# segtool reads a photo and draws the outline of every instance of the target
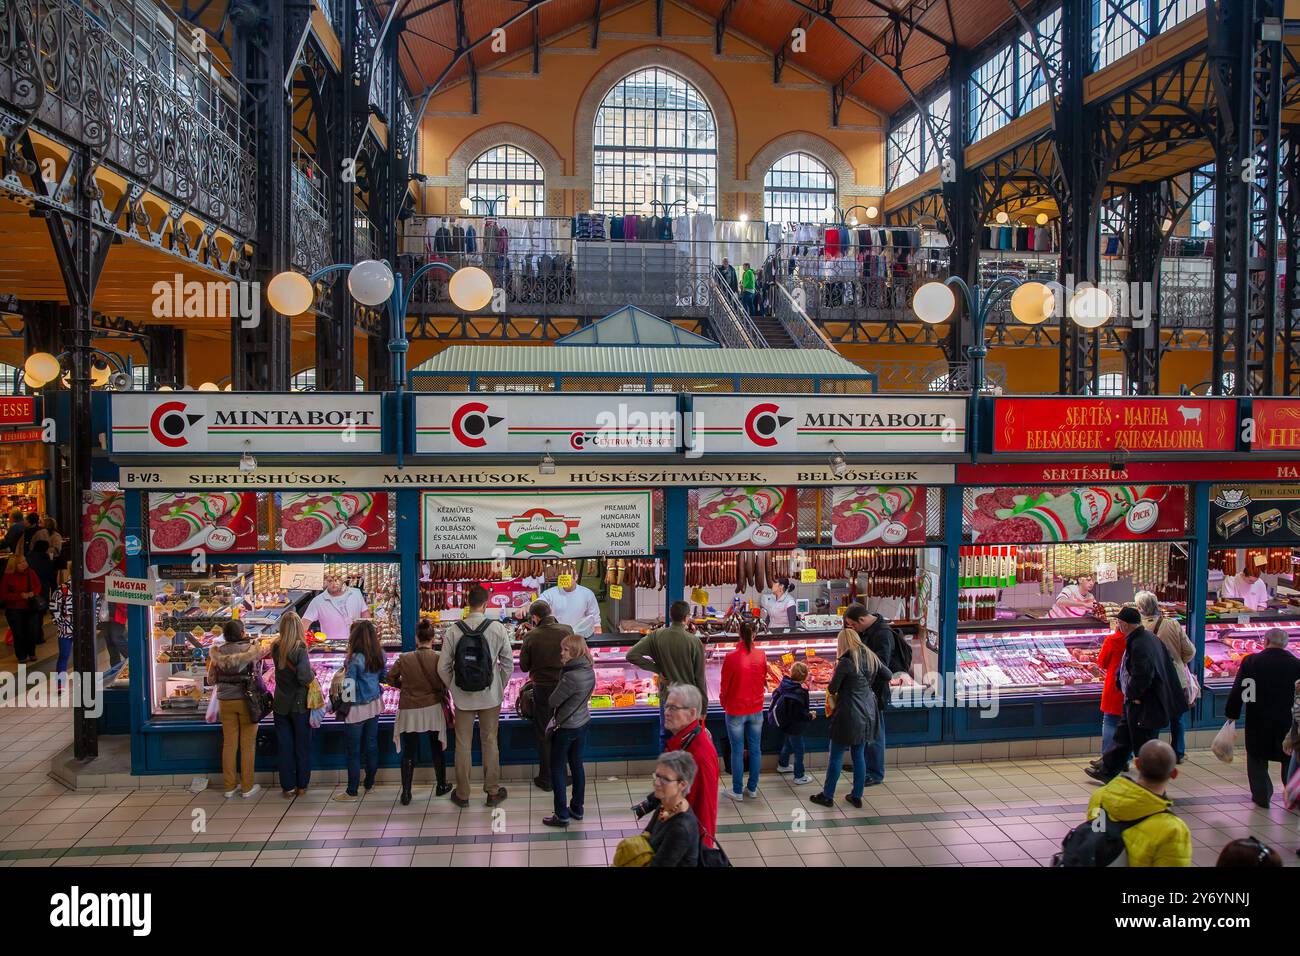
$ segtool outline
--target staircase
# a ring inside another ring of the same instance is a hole
[[[770,348],[779,349],[795,349],[800,347],[788,333],[779,319],[774,316],[761,314],[753,317],[752,321],[759,330]]]

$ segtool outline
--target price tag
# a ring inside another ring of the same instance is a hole
[[[709,600],[709,594],[707,590],[702,588],[694,588],[691,593],[691,601],[696,604],[707,605]]]
[[[571,574],[567,573],[562,573],[558,575],[557,581],[557,585],[559,588],[566,589],[572,586],[573,578]]]
[[[500,576],[502,581],[506,581],[512,579],[512,573],[510,567],[503,567],[500,572]]]
[[[842,605],[836,608],[835,614],[842,617],[847,611],[847,606]]]
[[[530,603],[538,600],[538,595],[535,591],[530,594]]]
[[[793,664],[795,659],[792,653],[786,652],[788,653],[783,654],[781,660],[783,664],[788,665]]]
[[[1257,567],[1262,567],[1268,564],[1268,560],[1266,555],[1256,554],[1253,559],[1253,564]]]
[[[1096,566],[1096,575],[1095,580],[1097,584],[1112,583],[1117,581],[1118,573],[1117,564],[1112,562],[1098,562]]]
[[[816,568],[803,568],[800,573],[800,579],[801,583],[815,583],[817,580],[817,572]]]
[[[812,648],[807,648],[805,651],[805,657],[810,659],[818,657],[816,651]]]
[[[609,598],[616,600],[621,600],[623,596],[623,586],[619,584],[610,584],[607,590]]]

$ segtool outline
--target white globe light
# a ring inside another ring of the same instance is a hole
[[[160,385],[156,390],[160,392],[167,391],[165,392],[170,392],[174,390],[172,386],[166,385]]]
[[[879,213],[878,207],[874,206],[870,206],[866,208],[866,213],[869,219],[874,219]]]
[[[44,386],[58,377],[61,370],[60,364],[56,356],[46,352],[38,352],[28,357],[24,363],[25,379],[30,387],[37,388]]]
[[[522,204],[521,198],[515,194],[508,197],[507,204],[507,208],[510,210],[516,210],[520,208]]]
[[[31,377],[30,374],[24,373],[23,381],[26,386],[34,390],[41,388],[43,383],[38,382]]]
[[[693,196],[688,199],[687,204],[688,213],[689,212],[693,213],[699,210],[699,201]]]
[[[219,391],[218,386],[212,382],[204,382],[198,386],[198,391],[203,392],[214,392]]]
[[[1094,329],[1105,325],[1114,314],[1114,304],[1111,298],[1104,290],[1094,286],[1087,286],[1077,290],[1069,301],[1069,315],[1076,324],[1085,329]]]
[[[849,218],[849,226],[856,226],[858,223],[856,216],[854,216]]]
[[[494,290],[491,278],[483,269],[470,266],[457,270],[451,277],[448,288],[452,302],[460,309],[467,312],[474,312],[483,308],[491,301]]]
[[[1000,224],[1007,224],[1009,221],[1009,215],[1005,210],[997,212],[996,217],[996,221]]]
[[[228,383],[223,390],[229,392],[233,390],[233,383]]]
[[[1034,282],[1027,282],[1016,288],[1011,297],[1010,306],[1013,315],[1019,322],[1029,325],[1039,325],[1051,316],[1055,307],[1055,296],[1051,289],[1042,283]]]
[[[1041,212],[1036,216],[1036,221],[1038,225],[1046,225],[1049,221],[1049,217],[1045,212]]]
[[[458,206],[465,211],[469,211],[472,207],[472,201],[468,196],[460,198]]]
[[[364,306],[377,307],[388,301],[394,289],[394,275],[386,263],[374,259],[358,262],[348,273],[348,289],[353,299]]]
[[[272,309],[282,315],[291,317],[300,315],[310,310],[314,297],[314,288],[306,276],[292,271],[286,271],[278,274],[271,279],[266,288],[267,299]]]
[[[749,218],[748,212],[740,212],[739,218],[741,222],[747,222]]]
[[[913,310],[920,319],[928,324],[938,324],[947,320],[956,308],[956,296],[952,289],[944,283],[935,281],[922,285],[915,293],[912,304]]]
[[[1212,231],[1212,224],[1207,220],[1203,220],[1198,223],[1198,230],[1201,234],[1206,235]]]

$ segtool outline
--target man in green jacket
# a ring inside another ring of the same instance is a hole
[[[690,605],[685,601],[675,601],[669,609],[670,624],[644,637],[629,650],[626,657],[629,664],[644,671],[660,675],[660,689],[661,738],[666,739],[663,717],[663,710],[669,685],[675,683],[691,684],[699,689],[705,710],[707,710],[708,693],[703,646],[699,638],[687,631],[685,623],[690,613]]]
[[[755,273],[748,262],[744,262],[740,282],[742,302],[747,314],[753,316],[757,314],[756,279]]]

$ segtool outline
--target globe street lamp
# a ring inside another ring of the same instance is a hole
[[[117,390],[129,389],[132,382],[129,364],[117,356],[93,347],[89,351],[91,357],[89,369],[90,383],[93,388],[111,387]],[[69,351],[56,355],[45,352],[36,352],[26,358],[23,367],[23,382],[29,389],[38,390],[62,378],[66,385],[70,371],[64,371],[63,361],[71,356]]]
[[[463,196],[458,203],[460,209],[466,212],[470,212],[475,202],[482,202],[488,207],[487,216],[495,216],[495,207],[497,202],[505,200],[507,211],[512,213],[517,211],[521,206],[522,202],[519,196],[502,194],[492,199],[488,199],[478,196]]]
[[[988,350],[985,338],[987,321],[991,313],[1008,299],[1013,318],[1026,325],[1040,325],[1056,310],[1056,294],[1049,285],[1006,276],[997,279],[986,288],[972,287],[960,276],[951,276],[944,282],[932,281],[919,287],[913,297],[913,310],[921,321],[934,325],[945,322],[956,313],[958,291],[961,295],[971,319],[973,345],[969,346],[971,389],[971,442],[972,462],[976,462],[978,434],[978,399],[983,383],[985,358]],[[1113,302],[1105,291],[1095,286],[1086,286],[1076,291],[1067,304],[1067,315],[1082,328],[1092,330],[1100,327],[1110,320],[1114,312]]]
[[[280,273],[271,279],[266,288],[269,305],[278,312],[289,317],[303,314],[310,308],[314,299],[316,282],[328,275],[348,271],[348,290],[353,299],[362,305],[376,308],[388,302],[394,330],[388,344],[393,360],[395,379],[397,439],[397,465],[402,467],[404,450],[401,397],[406,373],[404,357],[407,351],[406,319],[411,297],[417,282],[430,271],[438,269],[451,273],[448,290],[454,306],[466,312],[478,312],[491,301],[494,291],[491,277],[479,267],[467,266],[457,269],[444,262],[428,262],[413,273],[408,283],[385,262],[378,260],[364,260],[355,264],[346,263],[327,266],[308,276],[290,271]]]

